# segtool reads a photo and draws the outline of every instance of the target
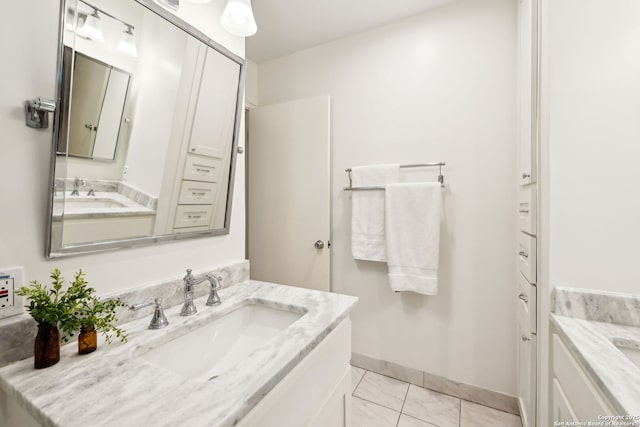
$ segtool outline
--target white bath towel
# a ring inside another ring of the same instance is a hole
[[[436,295],[438,290],[438,272],[441,205],[441,183],[400,183],[386,185],[386,233],[388,274],[391,288],[395,291],[411,291],[427,295]]]
[[[385,197],[385,190],[359,191],[352,191],[352,225],[351,230],[352,254],[354,259],[386,262],[385,226],[385,213],[384,209]],[[389,183],[399,182],[399,164],[386,164],[384,165],[376,165],[356,167],[352,168],[352,186],[357,187],[384,187]]]

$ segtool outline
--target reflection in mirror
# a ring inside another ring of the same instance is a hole
[[[64,48],[64,73],[70,75],[75,95],[71,97],[69,119],[63,122],[62,135],[68,135],[68,141],[64,138],[60,138],[58,142],[58,154],[95,159],[114,160],[122,120],[130,81],[130,74],[78,52],[75,53],[75,60],[72,60],[73,53],[69,46]],[[63,105],[70,102],[66,99]],[[73,125],[67,129],[68,124]]]
[[[59,126],[54,136],[56,151],[53,188],[50,242],[47,255],[51,257],[194,237],[228,233],[229,227],[233,177],[241,107],[243,61],[151,1],[66,0],[60,64]],[[127,49],[122,49],[123,39],[128,43]]]

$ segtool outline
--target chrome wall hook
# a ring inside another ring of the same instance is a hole
[[[39,97],[37,98],[25,101],[25,118],[27,126],[38,129],[44,129],[48,128],[48,114],[49,112],[53,113],[56,109],[56,105],[55,101]]]

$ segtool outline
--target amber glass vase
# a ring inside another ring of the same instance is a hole
[[[35,369],[42,369],[56,364],[60,359],[60,337],[58,328],[46,322],[38,323],[38,332],[36,336],[34,348],[34,365]]]
[[[97,349],[97,331],[93,328],[87,327],[83,325],[81,328],[80,333],[78,337],[78,354],[87,354],[92,352]]]

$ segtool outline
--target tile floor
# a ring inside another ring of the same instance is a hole
[[[352,408],[352,427],[511,427],[521,427],[521,421],[518,416],[433,391],[356,367],[352,367],[352,385],[353,389]]]

